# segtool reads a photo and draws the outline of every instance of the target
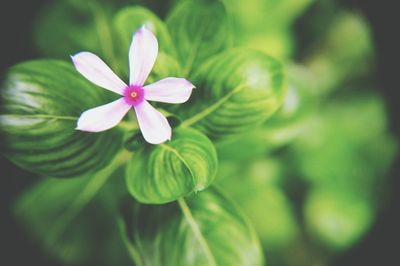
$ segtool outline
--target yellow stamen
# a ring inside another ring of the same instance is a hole
[[[137,96],[137,92],[131,92],[130,96],[133,98],[136,98]]]

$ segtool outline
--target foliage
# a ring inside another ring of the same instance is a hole
[[[67,265],[265,265],[328,265],[334,255],[354,246],[369,231],[383,203],[382,196],[388,183],[386,176],[397,150],[397,143],[388,131],[385,104],[382,98],[374,89],[374,54],[368,26],[363,16],[342,9],[329,0],[323,4],[310,0],[256,0],[86,1],[52,1],[41,12],[34,25],[35,42],[39,52],[50,59],[37,59],[23,62],[9,68],[2,81],[0,122],[2,154],[21,168],[42,177],[35,185],[25,190],[15,203],[15,214],[20,224],[48,255]],[[133,31],[145,24],[158,38],[160,52],[148,81],[152,82],[170,76],[181,76],[190,80],[196,87],[189,101],[181,105],[156,104],[173,126],[172,140],[163,144],[150,145],[142,138],[135,121],[129,116],[116,128],[100,133],[76,132],[76,120],[83,111],[110,101],[114,96],[83,79],[68,60],[70,55],[85,50],[99,54],[122,79],[128,79],[128,51]],[[320,12],[306,12],[307,39],[314,40],[310,46],[293,33],[293,24],[311,7]],[[324,31],[317,28],[320,21]]]

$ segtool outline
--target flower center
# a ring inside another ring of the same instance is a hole
[[[144,92],[143,87],[136,85],[131,85],[127,87],[126,87],[123,94],[124,96],[125,101],[129,104],[134,106],[140,103],[144,100]]]

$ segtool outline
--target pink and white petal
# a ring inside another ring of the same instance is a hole
[[[114,92],[118,94],[122,95],[124,90],[127,86],[98,56],[92,53],[88,52],[81,52],[71,57],[77,71],[81,73],[84,77],[93,83],[99,86]]]
[[[78,130],[92,132],[98,132],[107,130],[117,125],[122,119],[132,106],[127,104],[124,98],[120,98],[120,99],[104,105],[90,109],[82,113],[78,120],[76,129]]]
[[[144,98],[151,101],[155,101],[169,103],[184,103],[189,99],[193,89],[195,87],[192,83],[187,80],[183,78],[179,78],[169,77],[148,85],[144,87]]]
[[[142,86],[150,73],[156,60],[158,52],[158,43],[156,38],[153,33],[144,26],[135,32],[133,36],[132,41],[129,52],[130,81],[130,85],[135,85]]]
[[[136,113],[137,120],[142,133],[146,141],[152,144],[159,144],[171,139],[172,130],[165,116],[148,103],[145,99],[143,102],[135,106],[134,106]]]

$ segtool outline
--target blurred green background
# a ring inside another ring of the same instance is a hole
[[[396,48],[388,41],[387,22],[381,15],[390,16],[390,7],[381,2],[378,10],[372,2],[293,0],[224,0],[228,10],[232,15],[234,45],[257,49],[280,59],[288,68],[289,92],[281,109],[260,128],[228,142],[219,142],[217,146],[220,162],[220,168],[216,183],[228,193],[245,212],[259,235],[268,265],[378,265],[396,258],[396,247],[390,244],[399,232],[396,214],[399,202],[398,129],[395,78],[392,54]],[[3,30],[1,74],[13,63],[42,56],[58,57],[52,44],[61,34],[82,35],[91,40],[84,28],[91,23],[90,18],[73,18],[76,27],[74,32],[62,32],[63,22],[80,13],[78,1],[63,1],[25,1],[24,6],[1,4]],[[31,176],[2,158],[1,201],[4,205],[2,241],[7,248],[2,248],[1,265],[25,265],[29,262],[40,265],[59,265],[59,260],[47,256],[24,232],[17,224],[12,215],[12,207],[19,193],[35,182]],[[174,1],[137,1],[164,18]],[[104,1],[109,7],[108,12],[131,1]],[[49,20],[57,24],[60,30],[54,32],[54,25],[49,25]],[[66,42],[65,53],[73,52]],[[27,208],[19,204],[17,208]]]

